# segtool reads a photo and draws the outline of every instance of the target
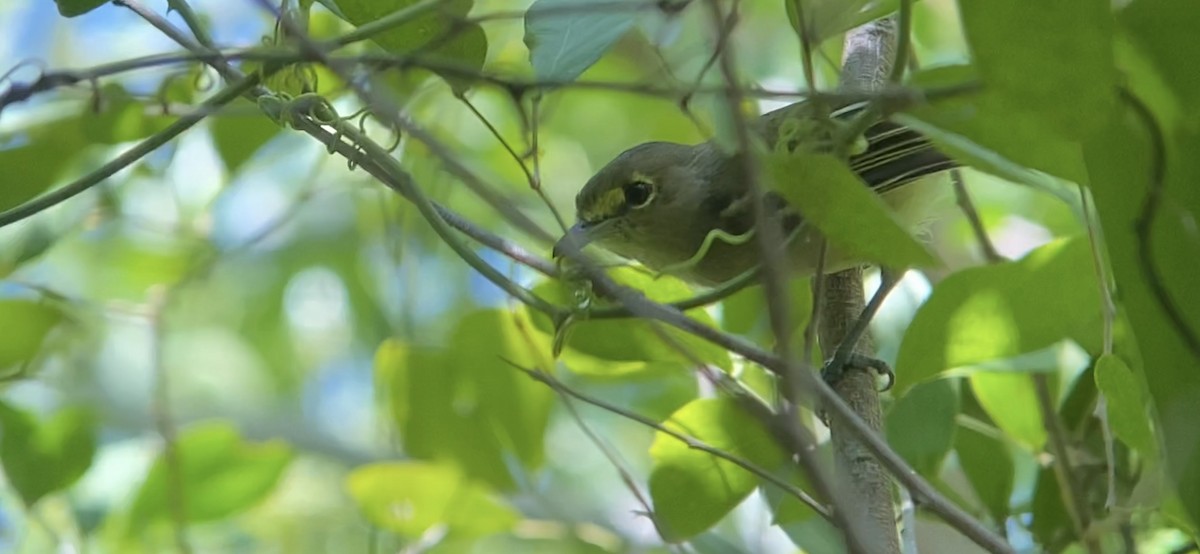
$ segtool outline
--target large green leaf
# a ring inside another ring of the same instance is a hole
[[[1190,118],[1200,115],[1200,72],[1195,71],[1192,66],[1193,61],[1200,58],[1200,41],[1195,41],[1195,30],[1200,27],[1200,11],[1192,0],[1138,0],[1130,3],[1117,17],[1131,41],[1154,62],[1157,70],[1177,98],[1181,107]]]
[[[516,484],[512,471],[514,461],[529,470],[537,469],[543,458],[543,440],[553,396],[549,388],[532,380],[510,364],[528,368],[549,369],[549,343],[541,336],[528,332],[528,321],[515,321],[523,314],[494,310],[480,310],[466,315],[459,322],[446,347],[439,349],[406,345],[390,341],[381,346],[376,358],[376,374],[381,387],[387,387],[392,413],[408,454],[421,459],[453,461],[467,475],[500,489],[512,488]]]
[[[6,373],[15,366],[28,362],[40,351],[46,336],[63,321],[63,312],[50,304],[21,299],[0,299],[0,329],[4,329],[4,334],[0,342],[0,374]]]
[[[1142,371],[1158,417],[1167,470],[1181,501],[1193,524],[1200,520],[1200,427],[1195,425],[1195,409],[1200,403],[1200,373],[1195,369],[1200,362],[1200,288],[1195,286],[1196,260],[1200,258],[1193,221],[1200,212],[1200,160],[1193,154],[1200,149],[1200,132],[1185,126],[1174,128],[1169,121],[1162,124],[1165,161],[1151,159],[1146,123],[1130,117],[1110,119],[1104,131],[1084,145],[1096,207],[1104,230],[1117,291],[1137,341]],[[1157,212],[1149,222],[1141,219],[1148,197],[1157,193],[1160,203]],[[1134,353],[1117,351],[1124,361],[1139,360]],[[1163,183],[1154,183],[1154,174],[1163,172]]]
[[[630,28],[639,16],[640,11],[634,8],[616,9],[603,0],[536,0],[525,13],[525,41],[530,53],[530,60],[536,75],[541,79],[566,82],[571,82],[603,56]]]
[[[1009,105],[1000,93],[986,87],[982,92],[957,96],[914,105],[892,119],[918,131],[932,140],[940,150],[971,167],[1011,181],[1053,190],[1054,183],[1045,176],[1029,170],[1038,170],[1076,183],[1087,183],[1087,175],[1079,144],[1068,138],[1037,112],[1023,105]],[[978,71],[972,66],[944,66],[919,72],[912,77],[913,85],[928,88],[968,86],[978,80]]]
[[[1097,127],[1101,116],[1109,112],[1115,104],[1116,70],[1113,51],[1111,3],[1095,0],[1063,0],[1048,3],[1036,0],[1013,0],[1002,2],[983,0],[962,0],[959,4],[965,34],[985,86],[1002,97],[1006,105],[1029,110],[1068,137],[1081,137]]]
[[[966,426],[960,426],[955,436],[955,451],[960,465],[970,482],[971,486],[995,522],[1004,522],[1009,516],[1009,501],[1012,494],[1014,479],[1014,464],[1011,453],[1000,438]]]
[[[1031,252],[1022,260],[968,269],[951,275],[937,285],[929,299],[921,306],[904,336],[896,362],[897,390],[902,390],[948,369],[1035,352],[1068,338],[1079,342],[1087,349],[1098,342],[1100,317],[1099,294],[1088,245],[1085,237],[1052,242]]]
[[[6,404],[0,402],[0,458],[7,481],[17,492],[26,506],[31,506],[46,495],[70,486],[90,467],[96,447],[95,416],[80,408],[66,408],[42,420]]]
[[[182,431],[176,439],[174,463],[161,454],[151,467],[131,506],[128,531],[134,535],[154,523],[167,520],[172,513],[173,494],[169,487],[178,486],[184,515],[188,521],[199,522],[222,519],[247,509],[263,499],[275,486],[293,456],[291,448],[281,441],[271,441],[257,444],[246,442],[230,424],[223,422],[212,422],[196,425]]]
[[[650,451],[654,464],[649,480],[649,486],[660,534],[668,541],[680,541],[696,535],[715,524],[746,498],[759,482],[758,478],[734,463],[690,447],[677,439],[660,432],[656,436]],[[663,424],[668,428],[715,448],[749,461],[766,470],[772,470],[785,461],[786,457],[762,424],[729,399],[706,399],[693,401],[676,412]]]
[[[938,262],[893,215],[882,199],[865,185],[844,162],[830,155],[797,152],[771,154],[766,157],[765,166],[773,186],[804,218],[805,223],[813,225],[824,234],[835,248],[857,260],[875,262],[886,267],[899,269],[915,266],[933,266]]]
[[[492,491],[484,485],[469,480],[453,466],[414,462],[388,462],[366,465],[355,469],[346,477],[346,488],[360,509],[372,524],[415,541],[435,525],[444,525],[451,536],[478,536],[510,529],[519,519],[519,514],[496,498]]]
[[[980,371],[972,374],[970,380],[972,391],[984,410],[997,426],[1016,442],[1035,452],[1040,450],[1046,439],[1046,433],[1036,394],[1032,376],[1024,373]]]
[[[919,472],[928,477],[936,476],[945,457],[953,445],[956,427],[955,419],[959,411],[959,393],[957,383],[950,379],[942,379],[913,386],[891,407],[886,418],[886,436],[893,449],[902,456]]]
[[[1157,455],[1157,442],[1150,426],[1149,405],[1144,393],[1144,388],[1130,368],[1116,355],[1109,354],[1101,357],[1096,361],[1095,378],[1096,386],[1105,396],[1108,421],[1114,435],[1126,444],[1141,453],[1152,457]]]

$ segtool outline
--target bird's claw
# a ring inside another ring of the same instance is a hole
[[[891,389],[895,380],[895,374],[890,365],[882,360],[858,353],[851,353],[839,360],[836,356],[825,363],[821,371],[822,378],[831,386],[837,383],[845,376],[845,372],[847,368],[869,369],[886,378],[886,382],[882,388],[881,392]]]

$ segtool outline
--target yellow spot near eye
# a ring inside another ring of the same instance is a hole
[[[590,222],[597,222],[614,216],[620,212],[624,205],[624,192],[622,188],[613,188],[597,196],[580,214],[581,219]]]

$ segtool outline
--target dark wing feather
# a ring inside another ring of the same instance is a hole
[[[957,163],[934,148],[928,139],[911,129],[889,121],[882,121],[869,128],[865,135],[868,142],[867,151],[849,158],[849,165],[871,188],[881,193],[928,175],[957,167]]]

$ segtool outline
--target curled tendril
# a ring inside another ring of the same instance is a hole
[[[398,125],[392,124],[388,127],[392,134],[392,139],[385,150],[386,152],[391,153],[397,150],[400,146],[402,139],[402,132]]]
[[[695,266],[707,255],[713,244],[717,240],[733,245],[742,245],[748,242],[754,235],[755,229],[751,229],[741,234],[732,234],[718,228],[710,231],[705,237],[701,245],[692,257],[679,263],[670,265],[654,273],[654,279],[659,279],[664,275],[678,272],[689,269]]]

